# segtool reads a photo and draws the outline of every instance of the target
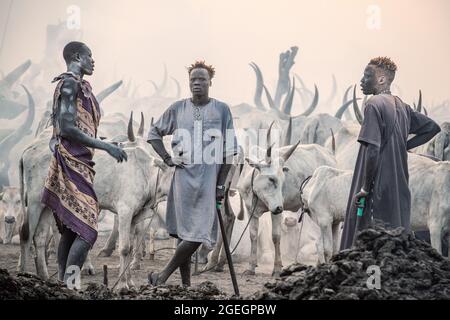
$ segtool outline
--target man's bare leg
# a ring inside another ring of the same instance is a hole
[[[202,243],[182,240],[178,245],[174,255],[164,269],[159,273],[153,273],[149,274],[149,282],[154,285],[159,285],[164,284],[173,272],[178,268],[180,268],[181,277],[184,285],[190,285],[190,259],[192,255]]]

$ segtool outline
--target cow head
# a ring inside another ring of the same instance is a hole
[[[246,178],[252,179],[252,175],[254,180],[249,182],[250,188],[250,200],[252,197],[253,192],[269,211],[274,214],[279,214],[283,212],[283,207],[284,199],[282,191],[286,176],[285,173],[289,171],[289,169],[285,164],[285,163],[296,149],[300,142],[300,140],[297,144],[290,146],[286,152],[278,157],[272,155],[272,146],[267,149],[265,159],[262,161],[256,161],[246,158],[249,165],[255,169],[255,172]],[[249,206],[248,200],[246,205]]]
[[[2,221],[0,223],[4,224],[4,243],[7,244],[11,243],[12,238],[14,235],[14,230],[16,229],[16,225],[20,224],[23,216],[19,188],[11,187],[5,187],[3,192],[0,195],[0,217],[2,217]]]

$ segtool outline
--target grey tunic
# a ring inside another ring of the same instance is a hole
[[[170,106],[150,130],[147,140],[160,139],[166,135],[172,135],[171,147],[175,157],[181,157],[186,165],[184,169],[176,168],[172,180],[167,201],[166,223],[169,234],[180,239],[191,241],[200,242],[210,248],[215,245],[218,233],[216,206],[215,202],[217,177],[224,158],[237,154],[238,148],[234,130],[232,117],[229,107],[224,103],[211,98],[207,105],[195,108],[190,99],[179,100]]]
[[[409,134],[420,134],[424,131],[428,130],[430,125],[437,125],[434,121],[422,114],[414,111],[395,96],[395,105],[392,96],[382,95],[377,95],[368,100],[364,112],[364,119],[358,139],[361,144],[372,144],[380,147],[380,153],[377,172],[369,195],[366,200],[366,204],[361,221],[361,229],[367,227],[372,218],[382,220],[393,228],[401,226],[410,231],[411,197],[408,185],[409,176],[408,169],[407,142]],[[341,250],[346,249],[352,246],[356,225],[357,218],[356,214],[357,208],[353,197],[361,188],[364,183],[364,171],[366,159],[366,148],[361,146],[358,154],[348,201],[341,243]]]

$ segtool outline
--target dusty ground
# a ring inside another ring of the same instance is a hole
[[[96,257],[106,241],[107,236],[101,233],[92,252],[91,258],[95,268],[96,273],[94,276],[82,275],[82,289],[85,289],[90,282],[97,283],[103,283],[103,265],[107,265],[108,269],[109,287],[112,287],[118,276],[119,257],[116,250],[111,257],[104,258]],[[241,295],[246,296],[250,295],[257,291],[262,289],[264,283],[271,279],[271,273],[263,273],[267,270],[260,271],[254,276],[241,276],[247,266],[246,262],[238,261],[234,264],[237,275],[237,279]],[[148,255],[144,259],[142,263],[142,269],[133,271],[133,279],[136,286],[147,284],[147,276],[148,272],[154,270],[158,271],[162,269],[173,254],[173,250],[162,250],[156,252],[154,261],[150,261]],[[197,285],[205,281],[209,281],[215,284],[218,289],[230,295],[234,294],[228,269],[226,266],[224,273],[219,273],[211,271],[192,277],[192,285]],[[0,268],[7,269],[12,276],[17,274],[16,268],[19,256],[20,249],[19,245],[8,245],[0,244]],[[160,240],[155,243],[156,249],[160,248],[171,247],[174,242],[171,240]],[[57,270],[55,258],[51,257],[49,263],[49,275],[54,277]],[[167,282],[167,284],[177,285],[181,283],[178,271],[177,270]],[[199,265],[200,269],[204,265]],[[194,264],[191,269],[194,270]]]

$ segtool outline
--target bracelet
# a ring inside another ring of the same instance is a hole
[[[361,189],[361,192],[368,193],[369,193],[369,192],[363,189],[363,186]]]

